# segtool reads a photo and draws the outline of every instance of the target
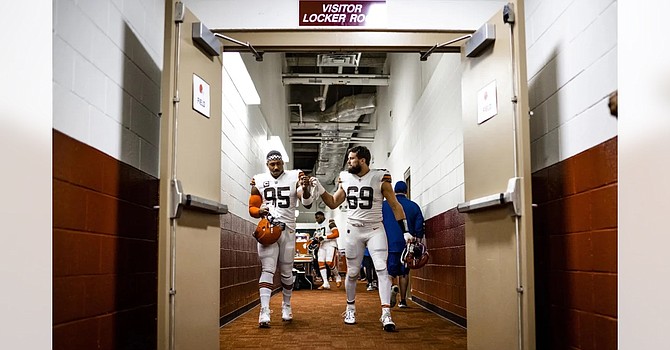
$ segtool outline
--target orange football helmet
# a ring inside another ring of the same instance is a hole
[[[254,232],[254,237],[257,241],[263,245],[270,245],[277,242],[282,232],[282,229],[280,225],[275,225],[271,224],[267,218],[262,218],[259,222]]]

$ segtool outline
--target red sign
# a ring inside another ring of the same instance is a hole
[[[386,0],[359,0],[355,1],[337,0],[324,1],[322,0],[299,0],[299,11],[300,15],[299,22],[299,26],[359,26],[386,27]]]

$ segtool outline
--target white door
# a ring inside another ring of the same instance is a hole
[[[220,267],[220,233],[219,214],[226,212],[226,207],[216,202],[220,199],[221,145],[221,56],[196,44],[193,35],[198,18],[176,1],[166,7],[166,27],[162,91],[160,199],[159,233],[158,322],[158,349],[218,349]]]
[[[467,47],[462,54],[464,68],[462,80],[464,143],[465,203],[459,204],[459,211],[465,212],[468,349],[535,349],[535,343],[531,188],[529,127],[523,15],[523,1],[511,1],[511,7],[514,23],[505,23],[503,9],[486,22],[496,32],[493,44],[482,50],[477,57],[467,57]],[[477,32],[472,40],[476,42]]]

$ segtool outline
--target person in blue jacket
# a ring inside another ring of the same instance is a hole
[[[397,199],[405,211],[409,233],[403,234],[388,203],[385,200],[382,206],[383,221],[386,232],[389,247],[388,252],[388,270],[390,275],[394,278],[398,277],[399,285],[392,286],[391,307],[395,306],[397,299],[397,294],[400,293],[400,301],[397,305],[401,308],[408,308],[406,300],[407,290],[409,282],[409,274],[410,270],[404,265],[400,258],[407,242],[424,237],[424,218],[419,205],[407,198],[407,184],[403,181],[399,181],[394,185],[394,190]]]

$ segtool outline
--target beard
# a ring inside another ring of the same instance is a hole
[[[347,169],[349,173],[353,174],[357,174],[361,172],[362,169],[360,165],[354,165],[356,166],[351,166]]]

